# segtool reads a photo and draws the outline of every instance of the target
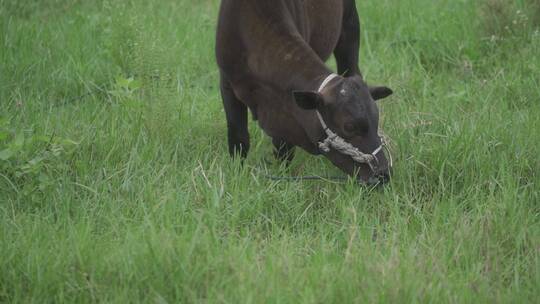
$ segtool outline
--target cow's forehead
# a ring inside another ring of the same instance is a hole
[[[356,81],[344,81],[338,88],[338,95],[345,101],[355,101],[359,100],[361,101],[366,100],[366,102],[369,98],[367,87],[361,83],[357,83]]]

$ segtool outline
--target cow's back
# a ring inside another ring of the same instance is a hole
[[[301,38],[324,62],[330,57],[336,45],[340,35],[343,11],[343,1],[338,0],[223,0],[219,17],[217,41],[217,58],[219,66],[226,69],[237,69],[240,63],[246,67],[255,64],[249,61],[251,56],[270,64],[276,64],[273,57],[282,55],[286,58],[295,55],[288,49],[295,50],[292,45],[297,37]],[[250,70],[258,70],[252,66]]]

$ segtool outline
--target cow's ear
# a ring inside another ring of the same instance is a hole
[[[316,92],[310,91],[294,91],[293,94],[294,99],[298,106],[306,110],[311,110],[316,109],[323,105],[324,101],[322,95]]]
[[[370,86],[369,89],[371,95],[374,100],[379,100],[387,97],[393,94],[393,91],[389,88],[385,86]]]

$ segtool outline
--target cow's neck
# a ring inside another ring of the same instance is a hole
[[[284,36],[278,37],[274,36],[270,40],[280,47],[265,47],[253,53],[257,54],[256,58],[253,58],[260,74],[265,75],[267,80],[284,91],[291,92],[295,90],[308,91],[316,91],[319,87],[322,81],[332,72],[324,63],[310,46],[299,37]]]
[[[295,57],[287,64],[271,65],[274,67],[282,67],[273,71],[281,81],[278,81],[278,86],[291,98],[293,91],[318,91],[325,79],[333,73],[309,46],[308,47],[300,46],[291,50]],[[319,154],[318,143],[325,135],[324,130],[317,116],[315,111],[309,111],[301,110],[297,107],[293,107],[291,113],[302,127],[309,141],[302,147],[313,154]],[[270,57],[278,62],[282,60],[278,55]],[[290,102],[295,102],[291,99]]]
[[[310,50],[312,52],[307,52],[302,56],[302,60],[293,65],[291,64],[284,69],[284,76],[287,80],[285,89],[288,95],[292,97],[291,91],[318,91],[325,79],[333,73],[314,52]],[[324,130],[319,120],[314,111],[302,111],[293,111],[293,115],[302,126],[306,135],[309,139],[310,144],[303,148],[309,151],[313,154],[317,154],[320,152],[317,145],[319,140],[324,137]]]
[[[252,54],[257,54],[250,59],[251,68],[257,69],[257,74],[288,97],[292,98],[292,91],[318,91],[321,84],[329,75],[333,73],[324,63],[314,50],[298,35],[291,35],[292,31],[288,29],[281,31],[281,35],[273,29],[266,32],[268,41],[272,41],[272,46],[266,45],[258,45]],[[310,143],[305,143],[302,147],[314,154],[320,153],[316,143],[324,137],[324,131],[314,111],[309,111],[301,110],[297,107],[291,107],[291,113],[302,127]]]
[[[303,59],[290,65],[285,72],[287,74],[286,91],[292,91],[296,90],[303,91],[317,91],[324,80],[329,75],[333,73],[322,61],[315,53],[306,52],[303,57]]]

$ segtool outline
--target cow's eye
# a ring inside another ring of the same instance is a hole
[[[355,133],[355,127],[354,123],[350,122],[346,122],[348,123],[345,123],[344,128],[345,132],[350,133]]]
[[[356,120],[358,121],[354,121],[346,122],[343,126],[344,131],[349,135],[354,135],[361,136],[365,135],[368,131],[369,130],[369,126],[365,120]]]

